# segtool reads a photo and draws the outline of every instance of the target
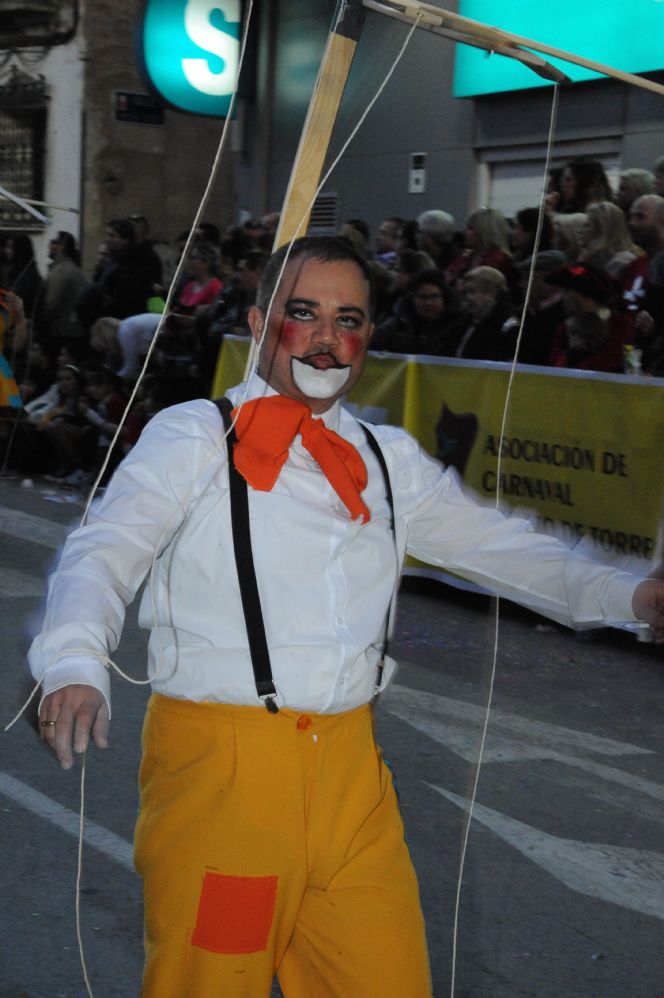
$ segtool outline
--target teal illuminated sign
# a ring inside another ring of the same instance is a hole
[[[658,0],[594,0],[526,0],[459,0],[458,14],[628,72],[642,73],[664,69],[664,4]],[[456,46],[453,96],[463,97],[545,86],[546,82],[518,62],[498,55],[489,55],[482,50],[460,44]],[[557,66],[574,81],[604,78],[599,74],[544,55],[544,59]]]
[[[241,21],[241,0],[146,0],[141,35],[141,56],[149,82],[167,103],[179,110],[224,118],[228,112],[236,81],[240,53]]]

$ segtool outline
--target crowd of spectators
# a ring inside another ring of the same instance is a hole
[[[136,441],[145,422],[160,408],[210,393],[220,346],[226,333],[248,334],[247,316],[273,242],[278,215],[230,229],[222,236],[216,225],[204,222],[194,234],[176,286],[170,287],[190,233],[182,232],[172,246],[151,241],[145,216],[111,220],[89,276],[82,271],[76,242],[70,232],[55,232],[49,243],[50,264],[46,275],[39,274],[30,237],[22,233],[0,236],[0,417],[0,462],[4,468],[26,476],[37,475],[82,489],[95,479],[119,424],[163,314],[170,289],[172,302],[142,381],[115,447],[105,477]]]
[[[652,168],[623,170],[614,192],[599,161],[580,157],[551,172],[543,218],[537,206],[526,205],[510,219],[494,207],[474,210],[462,225],[443,208],[428,209],[412,220],[388,215],[372,235],[365,219],[347,219],[337,233],[369,261],[377,287],[373,350],[495,361],[511,361],[518,341],[520,363],[664,376],[664,156]],[[9,360],[21,396],[18,404],[7,374],[0,409],[0,441],[6,466],[25,474],[40,473],[81,487],[91,481],[114,434],[156,330],[188,233],[181,233],[172,245],[151,242],[146,217],[136,215],[110,221],[91,274],[82,272],[76,242],[68,232],[56,232],[49,244],[50,267],[43,277],[37,267],[30,238],[24,234],[0,236],[0,331],[5,361]],[[134,443],[148,417],[163,406],[210,393],[220,347],[226,333],[248,335],[247,316],[274,240],[279,215],[274,213],[221,233],[213,223],[202,223],[195,233],[149,366],[115,449],[110,469]]]
[[[380,302],[373,347],[380,350],[492,361],[512,360],[521,324],[518,359],[521,363],[609,372],[664,375],[664,156],[652,170],[628,169],[621,173],[614,193],[599,161],[578,158],[552,173],[543,218],[536,206],[525,206],[508,219],[497,209],[483,208],[469,215],[462,233],[451,214],[441,209],[424,211],[415,221],[386,218],[375,237],[373,261],[394,270],[392,294]],[[385,263],[385,234],[392,236],[394,256]],[[524,312],[526,290],[530,282],[530,295]],[[533,259],[538,230],[538,249]]]
[[[392,271],[391,284],[379,273],[379,293],[373,349],[491,361],[511,361],[517,344],[520,363],[618,373],[664,375],[664,156],[652,168],[622,170],[614,192],[600,161],[580,157],[551,172],[542,218],[538,206],[526,205],[509,218],[495,208],[482,208],[469,214],[462,231],[455,217],[443,209],[428,209],[413,220],[388,217],[379,225],[372,246],[365,222],[350,219],[341,231],[345,236],[353,226],[352,241],[379,271]]]

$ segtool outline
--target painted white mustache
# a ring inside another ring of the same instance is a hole
[[[321,399],[328,398],[338,393],[348,381],[351,371],[350,365],[343,367],[333,367],[326,369],[317,369],[301,361],[297,358],[291,357],[291,370],[294,383],[303,394],[311,398],[317,398]]]

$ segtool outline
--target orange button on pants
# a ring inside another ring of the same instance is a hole
[[[286,709],[273,716],[263,708],[191,703],[153,695],[145,722],[140,811],[135,844],[136,867],[144,880],[146,964],[142,998],[268,998],[275,972],[287,998],[429,998],[431,991],[424,929],[416,880],[406,844],[391,776],[373,740],[371,708],[365,707],[340,715],[301,714]]]

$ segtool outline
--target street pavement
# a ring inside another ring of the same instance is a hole
[[[494,641],[494,602],[446,587],[405,584],[393,650],[402,670],[377,709],[377,734],[395,774],[410,847],[419,876],[429,936],[435,995],[466,998],[663,998],[662,932],[664,917],[664,782],[662,769],[664,664],[663,651],[621,632],[605,630],[581,637],[501,602],[495,688],[462,882],[455,959],[453,919],[463,833],[486,707]],[[31,727],[36,701],[0,740],[0,821],[3,865],[0,910],[0,998],[82,998],[87,994],[77,943],[76,885],[82,767],[62,773]],[[131,867],[131,840],[137,805],[136,778],[146,688],[116,680],[110,751],[88,753],[85,784],[85,840],[80,891],[80,927],[91,990],[95,998],[130,998],[139,994],[142,953],[140,884]],[[10,723],[31,690],[24,654],[38,617],[44,580],[68,526],[81,518],[81,499],[36,481],[30,488],[11,481],[0,483],[0,519],[3,670],[2,727]],[[145,638],[131,609],[116,661],[136,678],[143,678]]]

